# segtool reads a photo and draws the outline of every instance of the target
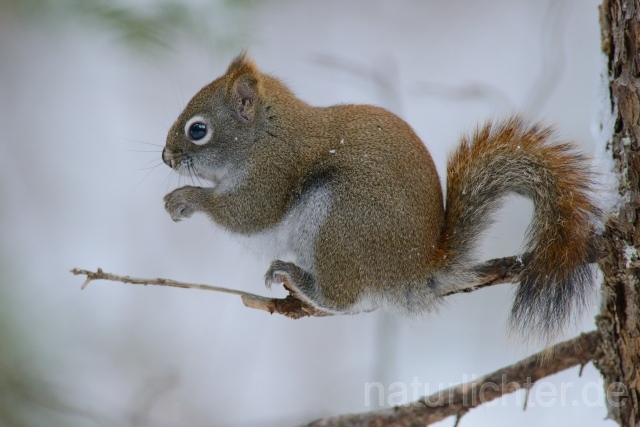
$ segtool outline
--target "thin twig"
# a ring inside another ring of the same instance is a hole
[[[285,298],[270,298],[247,292],[228,288],[201,284],[196,284],[161,278],[152,279],[136,278],[108,273],[99,268],[95,271],[74,268],[70,271],[75,275],[85,275],[86,279],[80,289],[84,289],[92,280],[101,280],[116,281],[130,284],[145,285],[155,285],[204,290],[227,293],[241,296],[243,304],[247,307],[283,315],[287,317],[297,319],[303,317],[318,317],[331,316],[331,314],[312,306],[296,296],[285,283],[284,285],[291,293]],[[509,257],[491,260],[476,266],[475,270],[478,274],[479,280],[469,284],[464,288],[444,294],[443,296],[448,296],[459,293],[467,293],[486,287],[499,284],[512,282],[523,267],[521,257]]]
[[[196,284],[161,278],[152,279],[136,278],[128,276],[122,276],[105,272],[100,267],[95,271],[74,268],[70,272],[75,275],[85,275],[86,279],[81,286],[81,289],[85,289],[88,284],[94,280],[104,280],[120,282],[139,285],[153,285],[212,291],[237,295],[241,296],[243,304],[247,307],[251,308],[284,315],[287,317],[296,319],[302,317],[318,317],[329,316],[330,314],[319,310],[309,305],[298,298],[292,293],[285,298],[270,298],[247,292],[228,288],[201,284]]]
[[[75,275],[86,275],[87,278],[80,288],[83,289],[93,280],[102,280],[117,281],[125,283],[143,285],[155,285],[194,289],[206,290],[227,293],[242,296],[258,296],[253,294],[237,290],[227,288],[208,285],[187,283],[163,278],[149,279],[135,278],[128,276],[121,276],[105,272],[99,267],[96,272],[74,268],[70,272]]]
[[[307,425],[307,427],[330,427],[345,426],[354,427],[375,426],[379,427],[404,426],[425,426],[442,420],[451,416],[458,416],[457,423],[462,415],[471,409],[507,394],[523,389],[528,391],[536,381],[574,366],[587,363],[598,357],[598,344],[601,338],[597,331],[593,331],[556,345],[549,350],[538,353],[523,360],[468,383],[463,384],[441,391],[410,404],[367,413],[337,416],[317,420]]]

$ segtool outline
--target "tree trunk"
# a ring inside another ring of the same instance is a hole
[[[600,8],[602,32],[602,49],[607,58],[610,96],[611,102],[608,106],[615,122],[613,133],[607,147],[615,162],[615,172],[620,178],[618,188],[620,203],[606,231],[604,258],[600,265],[604,275],[601,312],[597,319],[598,329],[602,336],[601,354],[596,363],[604,378],[609,416],[623,426],[636,427],[640,425],[640,265],[637,249],[640,245],[640,156],[638,152],[640,145],[640,51],[640,0],[604,0]]]

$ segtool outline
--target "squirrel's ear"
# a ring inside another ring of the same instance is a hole
[[[229,75],[231,75],[232,74],[241,67],[248,62],[251,62],[247,55],[247,51],[246,49],[242,51],[232,60],[232,61],[228,67],[226,73],[224,74]]]
[[[239,56],[235,58],[228,68],[227,73],[231,82],[229,89],[228,95],[234,106],[239,116],[244,120],[249,121],[253,119],[255,115],[255,106],[258,98],[260,86],[260,75],[254,63],[246,57],[246,53],[242,52]]]
[[[255,106],[257,98],[259,86],[259,81],[255,76],[247,74],[243,74],[236,79],[233,85],[233,93],[232,93],[237,112],[242,119],[249,121],[253,119],[255,115]]]

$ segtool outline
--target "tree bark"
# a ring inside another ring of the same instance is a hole
[[[611,102],[608,107],[615,121],[612,137],[606,146],[615,163],[615,172],[619,177],[618,191],[620,202],[605,233],[604,257],[600,264],[604,277],[602,288],[603,303],[596,323],[602,338],[600,347],[601,355],[595,362],[604,378],[609,416],[623,426],[635,427],[640,425],[640,266],[637,249],[640,245],[640,156],[638,152],[640,145],[640,51],[640,0],[604,0],[600,8],[602,36],[602,49],[608,60],[609,91]]]

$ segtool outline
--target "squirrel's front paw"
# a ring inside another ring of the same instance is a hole
[[[164,198],[165,204],[165,208],[173,220],[177,222],[184,218],[190,218],[197,208],[195,208],[198,198],[198,187],[186,186],[177,189],[168,194]]]

